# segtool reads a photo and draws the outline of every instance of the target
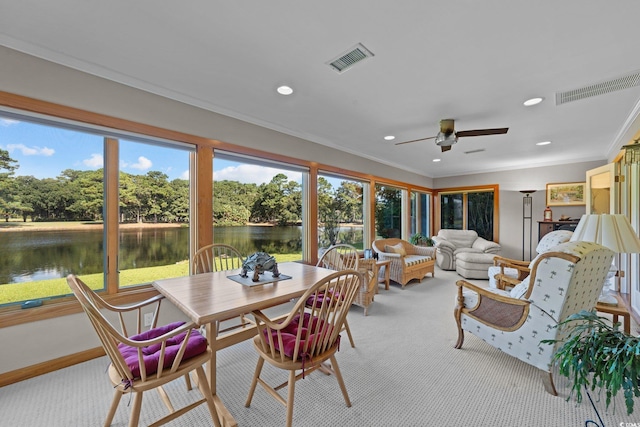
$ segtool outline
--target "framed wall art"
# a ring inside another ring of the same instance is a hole
[[[575,182],[571,183],[548,183],[546,186],[546,206],[570,206],[585,205],[585,182]]]

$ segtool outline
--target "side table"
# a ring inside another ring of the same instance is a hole
[[[615,297],[619,305],[612,305],[597,303],[595,307],[596,311],[604,313],[611,314],[613,318],[613,323],[618,322],[619,316],[622,316],[623,320],[624,331],[626,334],[630,334],[631,325],[631,321],[630,314],[628,310],[624,301],[619,293],[616,292],[611,294],[615,296]]]
[[[374,279],[381,283],[385,283],[385,290],[389,290],[390,284],[390,272],[389,268],[391,261],[389,260],[377,260],[370,258],[369,259],[361,258],[359,261],[359,266],[363,268],[373,272]],[[382,282],[378,280],[378,275],[381,267],[385,267],[384,270],[384,278]],[[378,287],[376,287],[376,293],[378,293]]]
[[[375,270],[376,278],[381,267],[384,267],[384,277],[383,282],[385,285],[385,290],[389,290],[390,286],[390,265],[391,261],[389,260],[383,260],[379,261],[376,261],[376,272]],[[376,287],[376,291],[377,293],[377,289]]]

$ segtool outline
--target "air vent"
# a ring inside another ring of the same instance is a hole
[[[329,65],[329,66],[339,73],[344,72],[357,63],[369,57],[374,56],[375,55],[361,44],[358,44],[346,52],[340,55],[336,58],[326,63]]]
[[[636,72],[614,79],[585,87],[564,92],[560,92],[556,93],[556,105],[560,105],[566,103],[579,100],[590,97],[604,94],[619,90],[635,87],[640,85],[640,72]]]
[[[477,150],[466,151],[463,153],[468,154],[472,154],[487,151],[484,149],[475,149]]]

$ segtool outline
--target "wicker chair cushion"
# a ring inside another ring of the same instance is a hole
[[[406,250],[402,243],[399,243],[395,245],[385,245],[385,252],[400,254],[401,256],[405,256],[407,255]]]
[[[302,327],[301,335],[299,355],[298,359],[305,359],[306,345],[307,340],[310,344],[315,340],[317,335],[319,339],[331,333],[331,328],[323,327],[322,324],[319,326],[320,334],[310,334],[307,338],[309,328],[315,330],[321,320],[313,316],[309,313],[305,313],[301,323],[299,315],[296,315],[286,327],[279,332],[282,338],[282,349],[278,339],[278,331],[272,330],[271,333],[273,340],[273,346],[279,351],[283,353],[288,357],[293,358],[298,331]],[[268,331],[266,328],[264,334],[268,341]]]
[[[161,350],[161,343],[157,343],[143,348],[142,352],[145,369],[147,375],[157,372]],[[194,329],[191,332],[183,358],[185,360],[200,354],[207,350],[207,339]],[[118,348],[128,366],[135,378],[140,378],[140,367],[138,359],[138,348],[119,343]],[[173,363],[182,343],[186,336],[186,332],[170,338],[166,340],[166,346],[165,357],[163,368],[169,367]],[[134,341],[142,341],[154,339],[167,333],[183,325],[186,322],[175,322],[170,324],[152,329],[129,338]]]

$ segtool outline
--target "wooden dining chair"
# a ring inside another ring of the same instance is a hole
[[[347,244],[337,244],[328,248],[321,256],[316,265],[317,266],[337,271],[353,269],[354,270],[359,271],[359,255],[355,247]],[[343,327],[346,332],[350,342],[351,347],[355,349],[355,343],[349,327],[348,322],[345,317],[345,319]]]
[[[193,323],[176,322],[160,327],[156,327],[160,304],[164,297],[159,295],[142,302],[128,306],[118,306],[110,305],[76,276],[68,275],[67,282],[92,324],[111,363],[108,368],[108,375],[114,388],[115,392],[104,426],[110,426],[122,396],[130,393],[134,395],[129,422],[130,427],[138,426],[144,392],[154,389],[158,391],[162,400],[169,410],[169,414],[159,419],[153,425],[162,425],[182,415],[203,403],[207,404],[214,426],[221,427],[210,388],[203,368],[204,364],[211,361],[212,351],[205,337],[200,334]],[[163,385],[184,376],[186,379],[193,370],[197,377],[197,384],[203,398],[175,411]],[[154,309],[154,315],[151,329],[142,331],[143,310]],[[119,326],[113,325],[102,312],[109,312],[113,317],[119,319]],[[126,326],[136,323],[136,334],[130,337]]]
[[[191,265],[191,273],[194,274],[241,269],[245,258],[240,253],[237,249],[229,245],[223,244],[211,244],[201,248],[193,255]],[[231,331],[235,329],[247,327],[249,325],[253,325],[253,321],[243,314],[238,317],[239,323],[235,323],[223,329],[220,327],[221,323],[229,320],[236,319],[235,317],[216,322],[216,326],[218,333],[222,333]]]
[[[334,353],[339,349],[340,333],[350,307],[361,285],[362,274],[354,270],[343,270],[331,274],[314,284],[297,302],[284,320],[274,321],[260,311],[253,311],[259,333],[253,340],[254,346],[258,353],[259,357],[247,400],[245,406],[249,407],[258,383],[279,402],[286,406],[286,426],[290,427],[292,423],[295,383],[317,369],[335,375],[347,406],[352,406]],[[265,361],[277,368],[289,371],[288,381],[272,388],[260,375]],[[288,389],[286,401],[277,391],[286,386]],[[304,307],[309,299],[319,302],[309,307]],[[323,362],[330,361],[330,366]]]

